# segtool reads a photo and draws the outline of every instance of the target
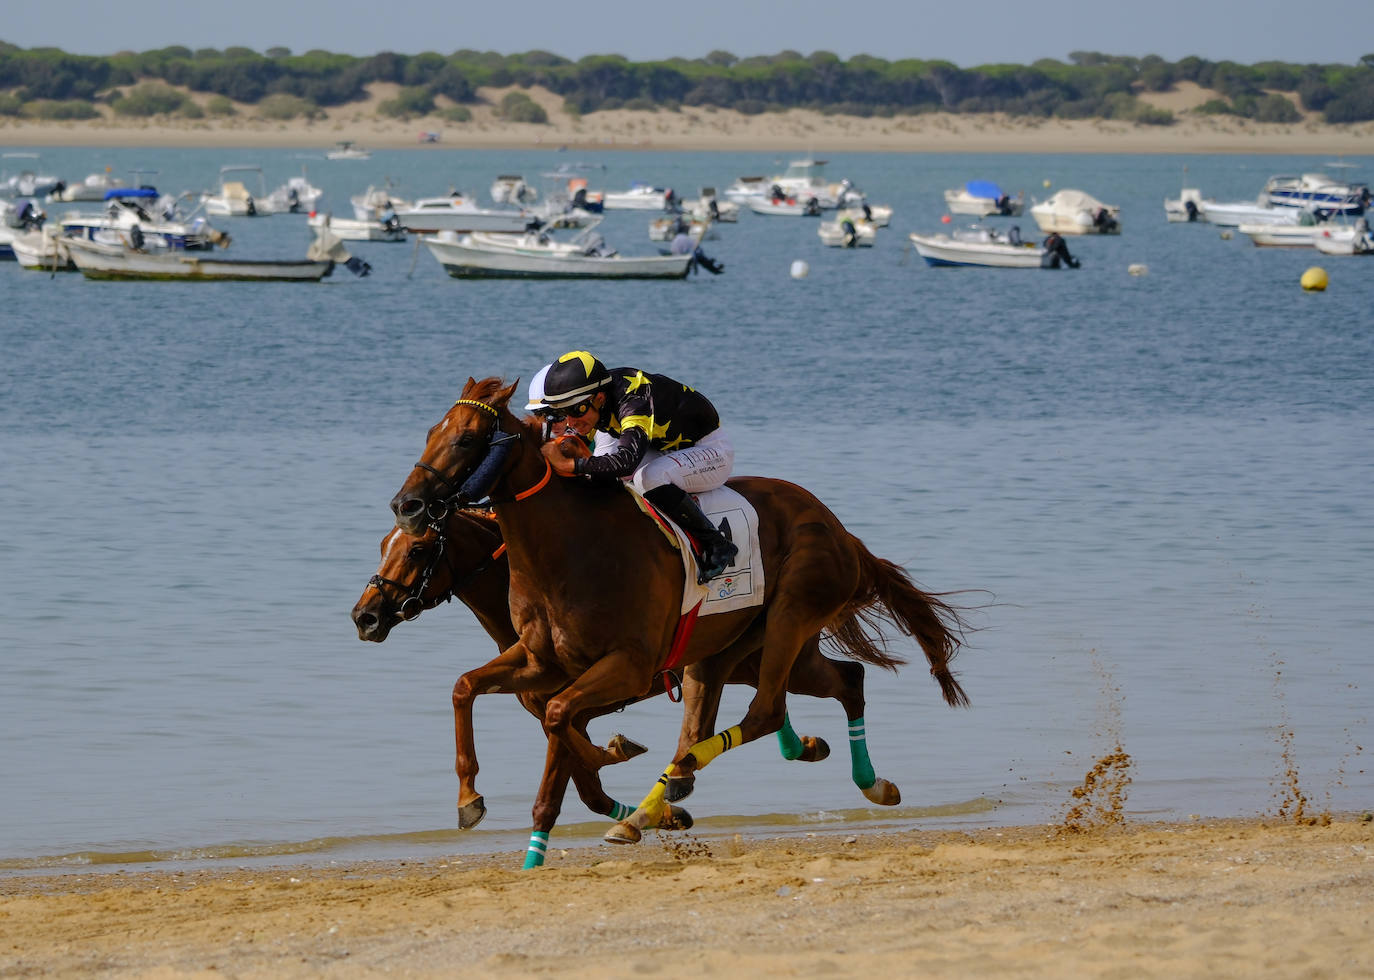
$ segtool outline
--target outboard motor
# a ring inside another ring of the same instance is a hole
[[[257,212],[255,202],[251,196],[247,198],[246,214],[249,216],[256,216]]]
[[[1195,202],[1191,199],[1184,202],[1184,209],[1187,215],[1187,222],[1196,222],[1199,218],[1199,210]]]
[[[300,209],[300,203],[298,193],[295,188],[289,188],[287,197],[290,213],[298,213]]]
[[[803,212],[807,216],[819,216],[821,212],[820,204],[816,197],[811,197],[806,201]]]
[[[851,248],[856,247],[858,240],[858,235],[854,224],[850,219],[846,218],[841,223],[844,247]]]
[[[133,224],[130,230],[130,243],[133,250],[140,251],[144,251],[145,238],[140,226],[137,224]]]

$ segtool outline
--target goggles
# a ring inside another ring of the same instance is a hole
[[[550,407],[539,410],[538,414],[552,421],[558,421],[568,417],[577,418],[583,417],[594,408],[590,401],[584,401],[572,406],[564,408],[556,408]]]

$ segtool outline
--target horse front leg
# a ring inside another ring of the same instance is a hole
[[[647,692],[651,680],[644,651],[618,651],[600,658],[579,677],[548,700],[543,724],[547,735],[559,739],[583,767],[594,772],[605,766],[625,761],[642,748],[622,737],[615,739],[604,749],[592,743],[577,720],[600,713],[600,709],[638,699]]]
[[[484,800],[474,787],[478,769],[472,718],[472,702],[480,694],[503,692],[513,693],[549,691],[556,690],[567,678],[533,660],[523,642],[518,642],[487,663],[462,675],[455,684],[452,695],[455,738],[455,772],[459,780],[458,817],[459,829],[473,829],[486,814]]]

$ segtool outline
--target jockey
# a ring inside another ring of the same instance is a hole
[[[698,580],[702,584],[723,573],[739,550],[703,513],[691,495],[720,487],[730,475],[734,457],[733,445],[720,427],[718,413],[706,396],[668,377],[627,367],[608,370],[600,360],[584,350],[565,354],[536,374],[531,382],[526,409],[554,420],[566,420],[566,425],[585,439],[595,434],[595,451],[591,457],[554,461],[558,474],[602,481],[623,480],[696,539],[701,551]]]

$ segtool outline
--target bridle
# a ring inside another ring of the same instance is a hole
[[[406,622],[416,618],[424,611],[451,600],[491,566],[507,550],[504,541],[492,553],[461,577],[454,576],[448,588],[444,593],[426,601],[425,594],[432,578],[447,550],[447,538],[442,524],[435,522],[428,525],[436,534],[436,546],[429,562],[421,574],[417,584],[410,586],[375,573],[369,580],[368,584],[376,589],[387,602],[395,601],[387,594],[386,586],[406,595],[397,605],[397,614]]]
[[[506,498],[492,499],[488,495],[499,477],[514,443],[519,441],[519,434],[501,430],[501,414],[495,407],[474,399],[459,398],[454,405],[469,405],[489,413],[495,421],[487,436],[487,450],[469,475],[459,484],[456,476],[452,478],[421,459],[413,465],[432,475],[441,485],[446,495],[427,504],[425,513],[432,523],[442,521],[452,510],[487,509],[497,504],[522,500],[540,491],[548,484],[553,472],[551,464],[545,459],[546,469],[544,475],[534,486]]]

